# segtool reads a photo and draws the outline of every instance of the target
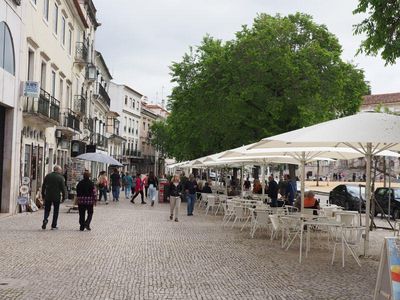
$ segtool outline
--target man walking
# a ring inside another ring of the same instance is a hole
[[[267,194],[271,199],[271,207],[277,207],[278,189],[278,185],[273,176],[270,175],[268,178],[269,182],[268,185]]]
[[[121,184],[121,178],[119,172],[117,168],[115,168],[113,174],[110,176],[112,193],[113,197],[113,201],[119,201],[120,190]]]
[[[45,203],[44,219],[43,220],[42,229],[46,229],[46,226],[48,222],[48,218],[51,210],[51,206],[54,205],[53,217],[51,227],[53,229],[57,229],[57,222],[59,210],[60,203],[61,199],[64,200],[66,193],[65,180],[62,174],[62,168],[57,165],[53,167],[53,172],[46,175],[42,187],[42,198],[44,199]],[[62,198],[60,197],[62,193]]]
[[[196,195],[197,183],[195,179],[193,174],[189,174],[189,179],[185,182],[184,186],[186,195],[187,203],[187,215],[189,216],[193,216],[193,211],[196,198]]]

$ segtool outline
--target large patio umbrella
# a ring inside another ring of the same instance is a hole
[[[351,148],[361,153],[366,159],[366,233],[364,247],[364,254],[367,255],[369,244],[369,238],[371,183],[371,158],[375,155],[380,155],[383,150],[400,150],[400,116],[383,113],[377,113],[369,112],[367,113],[362,113],[325,122],[311,126],[278,135],[266,138],[252,146],[248,149],[260,149],[286,147],[311,147],[315,146],[336,147],[344,147]]]
[[[78,159],[89,161],[92,161],[107,164],[115,166],[124,166],[121,163],[112,157],[108,155],[98,152],[88,152],[90,153],[86,153],[76,156],[77,160]]]

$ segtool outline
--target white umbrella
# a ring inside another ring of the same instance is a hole
[[[360,152],[366,159],[366,229],[366,234],[364,248],[364,254],[367,255],[369,244],[369,225],[371,186],[371,159],[373,155],[381,155],[381,152],[388,149],[395,150],[400,150],[400,116],[383,113],[360,113],[358,114],[333,120],[263,139],[248,149],[278,148],[281,147],[311,147],[316,146],[339,147],[348,147]]]
[[[85,153],[77,156],[76,158],[78,159],[90,161],[93,161],[106,164],[117,166],[123,166],[120,162],[116,160],[112,157],[108,155],[102,153],[94,152],[88,152],[90,153]]]

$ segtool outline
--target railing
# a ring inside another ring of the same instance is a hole
[[[98,83],[98,90],[99,94],[103,100],[106,105],[110,106],[111,100],[107,92],[104,87],[103,87],[101,83]]]
[[[60,102],[49,94],[49,93],[42,89],[41,88],[39,98],[35,98],[27,97],[25,105],[24,103],[23,111],[26,112],[41,115],[45,117],[49,118],[59,123],[60,113]]]
[[[81,130],[80,129],[80,121],[78,115],[71,110],[69,108],[63,115],[63,124],[61,124],[65,127],[68,127],[77,131]]]
[[[89,52],[88,51],[88,47],[86,42],[76,42],[76,59],[77,61],[88,62],[88,56]]]
[[[85,115],[86,113],[86,98],[82,95],[75,95],[74,98],[74,110],[77,114],[81,115]]]
[[[108,147],[108,139],[104,136],[98,133],[96,135],[96,144],[101,147],[106,148]]]
[[[91,118],[87,118],[87,116],[84,120],[84,129],[88,129],[91,132],[93,132],[94,128],[94,120]]]

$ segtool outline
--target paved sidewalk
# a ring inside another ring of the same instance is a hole
[[[168,221],[168,204],[159,204],[152,208],[147,205],[131,204],[124,200],[120,203],[96,206],[91,232],[79,232],[78,213],[66,213],[65,205],[60,208],[59,231],[40,230],[43,211],[28,215],[22,214],[12,217],[0,219],[0,299],[200,299],[372,299],[378,265],[376,260],[362,260],[363,268],[359,268],[350,256],[346,258],[346,265],[343,269],[338,261],[334,266],[330,265],[331,251],[320,249],[313,249],[309,258],[302,264],[298,264],[298,248],[294,247],[287,252],[280,250],[279,241],[270,242],[264,234],[258,232],[253,240],[249,238],[248,230],[240,232],[239,228],[221,228],[220,223],[221,217],[198,215],[191,217],[184,215],[186,204],[182,204],[180,222]]]

